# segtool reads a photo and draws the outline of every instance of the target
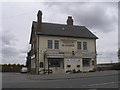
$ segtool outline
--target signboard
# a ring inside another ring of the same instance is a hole
[[[67,60],[70,62],[77,62],[81,60],[76,58],[72,58]]]
[[[55,54],[47,54],[47,58],[64,58],[64,54],[59,54],[55,53],[57,54],[53,53]]]
[[[74,40],[69,40],[65,39],[61,41],[63,42],[62,46],[72,46],[73,48],[74,44]]]

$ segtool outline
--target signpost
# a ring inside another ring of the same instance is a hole
[[[67,60],[70,62],[77,62],[81,60],[77,58],[76,58],[72,58]]]

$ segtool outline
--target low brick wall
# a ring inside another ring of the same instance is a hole
[[[22,66],[2,66],[2,72],[21,72]]]
[[[113,67],[97,67],[97,70],[100,71],[111,70],[113,70]]]

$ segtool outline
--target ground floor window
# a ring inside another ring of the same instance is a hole
[[[71,65],[67,65],[67,67],[71,67]]]
[[[83,67],[87,67],[90,66],[90,62],[91,58],[83,58]]]
[[[95,64],[95,62],[93,60],[92,63],[93,67]]]
[[[80,66],[81,65],[77,65],[78,69]]]
[[[43,62],[40,62],[40,68],[43,68]]]
[[[60,67],[60,60],[62,59],[52,58],[50,59],[48,59],[49,65],[49,67]]]

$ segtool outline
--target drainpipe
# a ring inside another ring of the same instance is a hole
[[[45,61],[46,55],[46,51],[44,51],[44,75],[45,73]]]
[[[38,52],[37,56],[38,54],[37,61],[37,69],[36,73],[39,74],[39,35],[37,35],[38,37],[38,42],[37,40],[38,45],[37,49],[38,47],[37,51],[38,50],[37,54]]]
[[[95,63],[94,61],[95,65],[95,69],[97,72],[97,56],[96,45],[96,39],[94,40],[95,50]]]

